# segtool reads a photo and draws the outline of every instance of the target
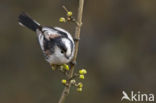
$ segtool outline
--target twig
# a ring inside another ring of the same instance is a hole
[[[76,20],[74,20],[76,19],[71,16],[66,18],[68,19],[66,20],[74,22],[77,24]],[[62,7],[65,11],[67,13],[70,11],[63,5]]]
[[[68,77],[68,79],[72,77],[74,72],[74,69],[77,57],[79,45],[80,33],[81,28],[82,24],[82,16],[83,12],[84,0],[79,0],[79,6],[78,10],[77,21],[76,20],[77,23],[75,31],[75,38],[74,36],[75,42],[75,51],[73,59],[70,64],[71,65],[70,70]],[[69,86],[65,87],[62,93],[58,103],[64,103],[65,98],[67,97],[70,91],[71,84],[69,81]]]
[[[67,12],[68,12],[68,10],[63,4],[62,8]]]

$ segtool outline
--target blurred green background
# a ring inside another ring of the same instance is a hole
[[[142,93],[152,93],[156,94],[156,0],[85,0],[84,14],[83,19],[83,25],[81,33],[81,38],[78,59],[77,71],[81,68],[86,68],[88,72],[86,79],[83,81],[84,85],[84,89],[82,93],[76,93],[76,88],[72,88],[71,92],[67,99],[66,103],[120,103],[123,89],[128,93],[131,91],[139,91]],[[75,25],[71,23],[62,24],[58,22],[59,17],[65,16],[65,12],[60,6],[64,4],[68,8],[73,11],[75,18],[77,12],[78,0],[1,0],[0,3],[0,72],[0,103],[57,103],[58,100],[64,87],[60,82],[63,77],[61,73],[57,72],[50,72],[50,67],[43,58],[43,56],[35,34],[31,31],[18,25],[17,20],[18,15],[23,11],[28,13],[43,25],[58,26],[66,29],[73,34]]]

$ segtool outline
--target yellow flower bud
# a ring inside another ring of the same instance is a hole
[[[83,74],[83,71],[81,70],[79,70],[79,74]]]
[[[86,69],[82,69],[78,71],[80,72],[79,73],[82,75],[87,74],[87,73]]]
[[[79,75],[80,80],[81,79],[84,79],[84,75]]]
[[[62,84],[66,84],[68,82],[64,79],[60,82],[62,82]]]
[[[77,88],[78,93],[79,92],[82,92],[82,88]]]
[[[85,69],[83,69],[83,73],[86,74],[87,74],[87,70]]]
[[[69,66],[67,64],[63,64],[63,68],[68,71],[69,71]]]
[[[63,17],[62,16],[59,20],[59,22],[66,22],[66,19]]]
[[[83,87],[83,85],[80,81],[80,83],[78,83],[78,87],[81,88]]]
[[[72,16],[72,12],[70,11],[68,11],[67,14],[67,16]]]

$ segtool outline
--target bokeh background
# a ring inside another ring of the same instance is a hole
[[[67,99],[66,103],[120,103],[123,90],[130,94],[131,91],[139,91],[142,93],[152,93],[156,94],[156,0],[85,0],[84,14],[83,19],[83,25],[81,33],[81,38],[78,59],[78,63],[76,71],[81,68],[85,68],[89,71],[84,82],[84,88],[82,93],[76,93],[76,88],[72,88],[71,92]],[[50,67],[43,58],[43,56],[35,34],[31,31],[18,25],[17,20],[18,15],[23,11],[28,13],[43,25],[59,26],[66,29],[74,35],[75,25],[71,23],[62,24],[58,22],[59,17],[65,16],[65,12],[61,7],[61,5],[66,5],[66,7],[73,11],[75,18],[77,12],[78,0],[0,0],[0,103],[57,103],[58,100],[64,87],[60,82],[63,77],[61,73],[57,72],[52,72]]]

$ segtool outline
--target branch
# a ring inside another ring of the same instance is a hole
[[[78,10],[77,21],[76,20],[77,23],[75,31],[75,38],[74,36],[75,44],[75,51],[73,59],[70,64],[71,66],[70,71],[68,77],[69,80],[73,75],[76,62],[78,52],[79,44],[80,36],[80,32],[82,24],[82,16],[83,12],[84,0],[79,0],[79,6]],[[65,98],[67,97],[70,91],[71,85],[71,83],[69,83],[69,86],[66,86],[63,91],[60,98],[58,103],[64,103]]]

